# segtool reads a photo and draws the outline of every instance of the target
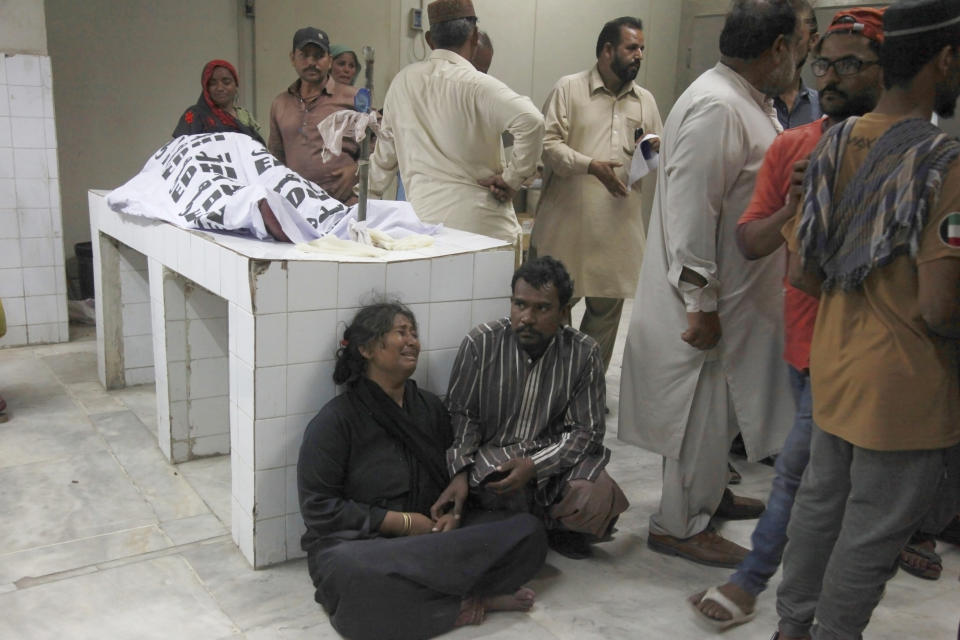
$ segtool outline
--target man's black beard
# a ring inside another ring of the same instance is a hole
[[[831,86],[829,86],[823,90],[824,94],[828,89],[844,97],[844,102],[836,107],[826,108],[821,104],[823,113],[837,121],[844,120],[852,116],[861,116],[871,111],[875,108],[877,100],[877,96],[870,92],[866,92],[859,94],[850,95],[838,90]]]
[[[960,89],[950,89],[942,85],[938,85],[936,89],[934,111],[939,117],[946,118],[952,118],[956,110],[956,102],[959,95],[960,97]]]
[[[625,84],[626,83],[634,80],[639,70],[639,66],[632,68],[631,66],[622,64],[619,58],[615,57],[611,62],[611,69],[621,82]]]

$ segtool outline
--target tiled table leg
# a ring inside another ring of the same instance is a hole
[[[105,234],[96,232],[92,243],[94,255],[94,278],[96,309],[96,328],[98,344],[98,378],[107,390],[125,387],[124,377],[121,290],[119,264],[119,242]]]

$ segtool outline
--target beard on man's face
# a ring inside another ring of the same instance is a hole
[[[611,62],[611,69],[620,80],[625,83],[634,80],[639,70],[640,64],[638,63],[632,65],[625,63],[616,55]]]
[[[960,97],[960,86],[953,88],[939,84],[936,88],[934,111],[939,117],[946,118],[952,118],[956,110],[956,102],[959,95]]]
[[[835,84],[831,84],[820,91],[821,101],[821,108],[824,114],[836,120],[842,120],[852,116],[860,116],[874,109],[878,97],[875,91],[865,91],[854,94],[849,94],[837,88]],[[832,94],[840,99],[828,100],[823,99]]]

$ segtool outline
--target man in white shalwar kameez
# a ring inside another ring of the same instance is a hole
[[[740,518],[757,517],[763,508],[759,501],[736,497],[727,490],[727,454],[732,439],[741,430],[750,460],[761,459],[779,450],[792,423],[794,408],[782,355],[782,250],[762,260],[747,262],[736,248],[735,226],[752,195],[755,179],[769,145],[781,130],[771,98],[796,82],[795,65],[802,26],[796,13],[803,0],[736,0],[727,17],[720,40],[721,62],[700,76],[678,99],[665,124],[655,199],[622,371],[619,437],[664,456],[662,496],[658,511],[650,517],[649,548],[711,566],[735,567],[748,551],[718,535],[711,526],[711,517]]]

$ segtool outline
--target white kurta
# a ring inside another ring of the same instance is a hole
[[[407,198],[423,222],[436,223],[513,242],[517,239],[520,229],[511,202],[499,203],[486,187],[479,186],[476,181],[499,173],[513,189],[535,173],[541,151],[544,128],[542,115],[528,98],[517,94],[499,80],[479,72],[464,58],[449,50],[433,50],[426,60],[403,68],[392,81],[385,98],[382,127],[370,165],[370,192],[380,196],[399,168]],[[505,162],[501,140],[502,131],[509,131],[515,138],[510,162]]]
[[[748,204],[764,154],[780,129],[772,103],[738,74],[721,62],[698,78],[679,98],[667,118],[661,145],[660,167],[647,244],[624,356],[621,384],[619,438],[678,460],[700,371],[707,360],[720,360],[749,458],[756,460],[779,451],[792,424],[794,409],[787,372],[783,359],[782,277],[785,257],[781,250],[762,260],[748,261],[738,251],[735,237],[737,221]],[[709,351],[697,350],[681,340],[689,311],[718,311],[723,334],[718,346]],[[700,288],[678,280],[683,266],[705,277],[708,286]]]

